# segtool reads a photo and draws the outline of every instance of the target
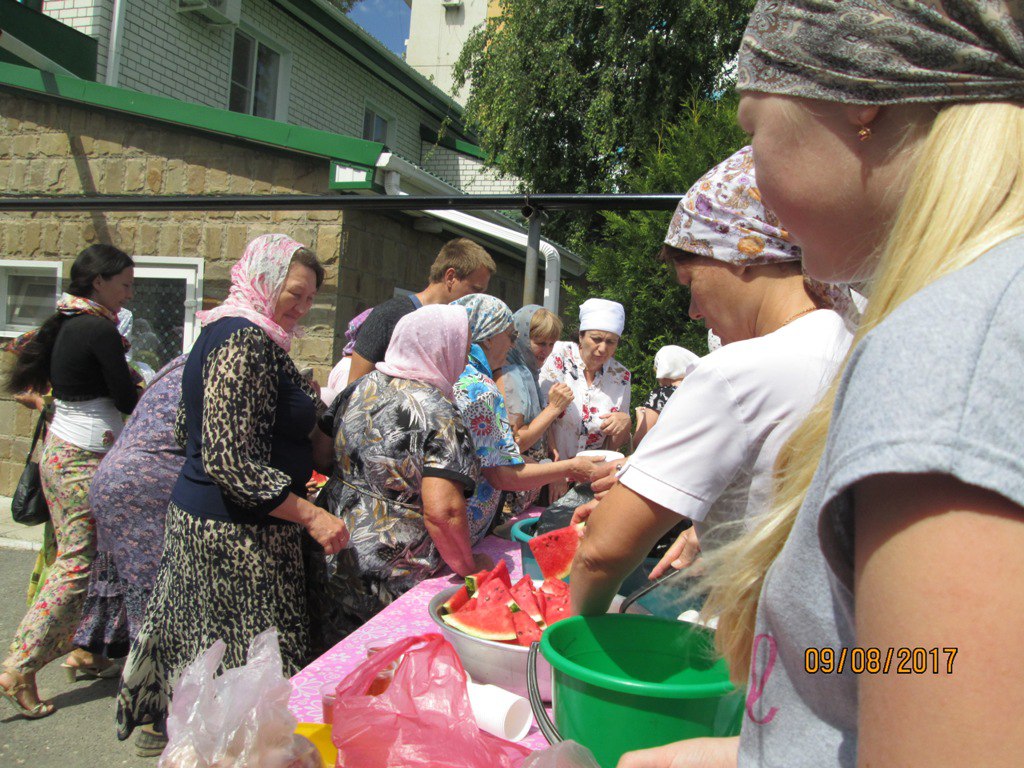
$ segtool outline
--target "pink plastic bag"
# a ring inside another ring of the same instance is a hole
[[[468,698],[465,672],[454,648],[440,634],[426,634],[397,642],[372,656],[338,685],[333,713],[332,740],[338,750],[337,766],[365,768],[437,768],[517,768],[531,750],[482,732],[477,728]],[[401,657],[392,681],[384,692],[376,696],[366,695],[376,677]]]

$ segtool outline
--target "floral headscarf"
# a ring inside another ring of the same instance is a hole
[[[474,343],[492,337],[505,330],[513,323],[513,316],[511,311],[505,303],[495,297],[484,294],[472,294],[452,302],[452,304],[463,307],[468,314],[471,338]]]
[[[453,386],[465,368],[469,329],[468,317],[463,309],[447,305],[428,305],[403,316],[396,325],[383,362],[377,363],[376,369],[392,377],[421,381],[436,387],[450,400],[453,396]]]
[[[205,326],[225,317],[242,317],[252,322],[267,332],[271,339],[286,351],[290,350],[291,342],[294,337],[301,337],[303,331],[297,326],[290,334],[274,321],[274,311],[289,270],[293,254],[305,246],[283,234],[271,234],[258,237],[249,243],[240,259],[231,269],[231,284],[228,296],[222,304],[214,309],[196,313],[201,325]]]
[[[679,203],[671,221],[664,242],[674,248],[728,263],[742,266],[797,261],[802,259],[801,248],[794,244],[774,213],[765,207],[756,184],[752,147],[745,146],[709,171],[694,184]],[[846,317],[852,318],[857,314],[847,288],[814,280],[804,275],[808,290],[817,298],[822,306],[834,308]]]
[[[521,365],[525,367],[535,375],[538,373],[539,367],[530,344],[530,328],[533,317],[543,307],[535,304],[529,304],[516,311],[513,316],[513,323],[518,334],[515,344],[508,354],[508,363],[512,365]]]
[[[879,0],[761,0],[754,8],[739,51],[737,89],[856,104],[892,104],[910,102],[1024,101],[1024,16],[1019,3],[1005,0],[934,0],[930,2],[883,2]]]
[[[132,345],[121,327],[119,316],[100,304],[88,298],[77,296],[67,293],[63,293],[57,303],[57,312],[67,317],[83,314],[89,314],[110,320],[118,329],[121,334],[122,347],[127,355]],[[40,329],[34,329],[21,335],[4,345],[3,350],[19,355],[26,349],[27,345],[33,341]]]
[[[371,313],[373,308],[369,308],[360,313],[351,320],[348,325],[345,334],[346,344],[343,350],[343,356],[353,356],[356,342],[361,327]]]

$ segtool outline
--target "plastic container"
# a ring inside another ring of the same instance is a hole
[[[572,739],[589,748],[602,768],[613,768],[624,752],[667,744],[685,738],[738,735],[743,713],[743,694],[730,683],[725,662],[714,655],[712,633],[696,625],[647,616],[625,614],[593,617],[572,617],[552,625],[531,648],[531,661],[537,660],[537,647],[552,669],[554,726],[547,717],[538,697],[530,695],[535,717],[549,742]],[[530,685],[533,689],[533,668],[529,669]]]

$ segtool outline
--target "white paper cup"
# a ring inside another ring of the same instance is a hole
[[[601,458],[606,462],[616,461],[625,459],[624,454],[616,451],[596,449],[579,451],[576,455],[579,457],[590,458]]]
[[[478,726],[481,730],[503,739],[516,742],[525,737],[533,723],[533,717],[530,705],[527,699],[494,685],[482,685],[467,681],[470,704]]]

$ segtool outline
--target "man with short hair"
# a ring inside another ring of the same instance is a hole
[[[352,384],[360,377],[372,371],[377,363],[383,360],[394,330],[400,318],[423,306],[433,304],[446,304],[470,294],[486,292],[490,278],[497,269],[493,258],[478,244],[466,238],[459,238],[448,242],[441,249],[430,270],[428,286],[419,293],[392,298],[375,307],[360,330],[352,357],[348,384]]]

